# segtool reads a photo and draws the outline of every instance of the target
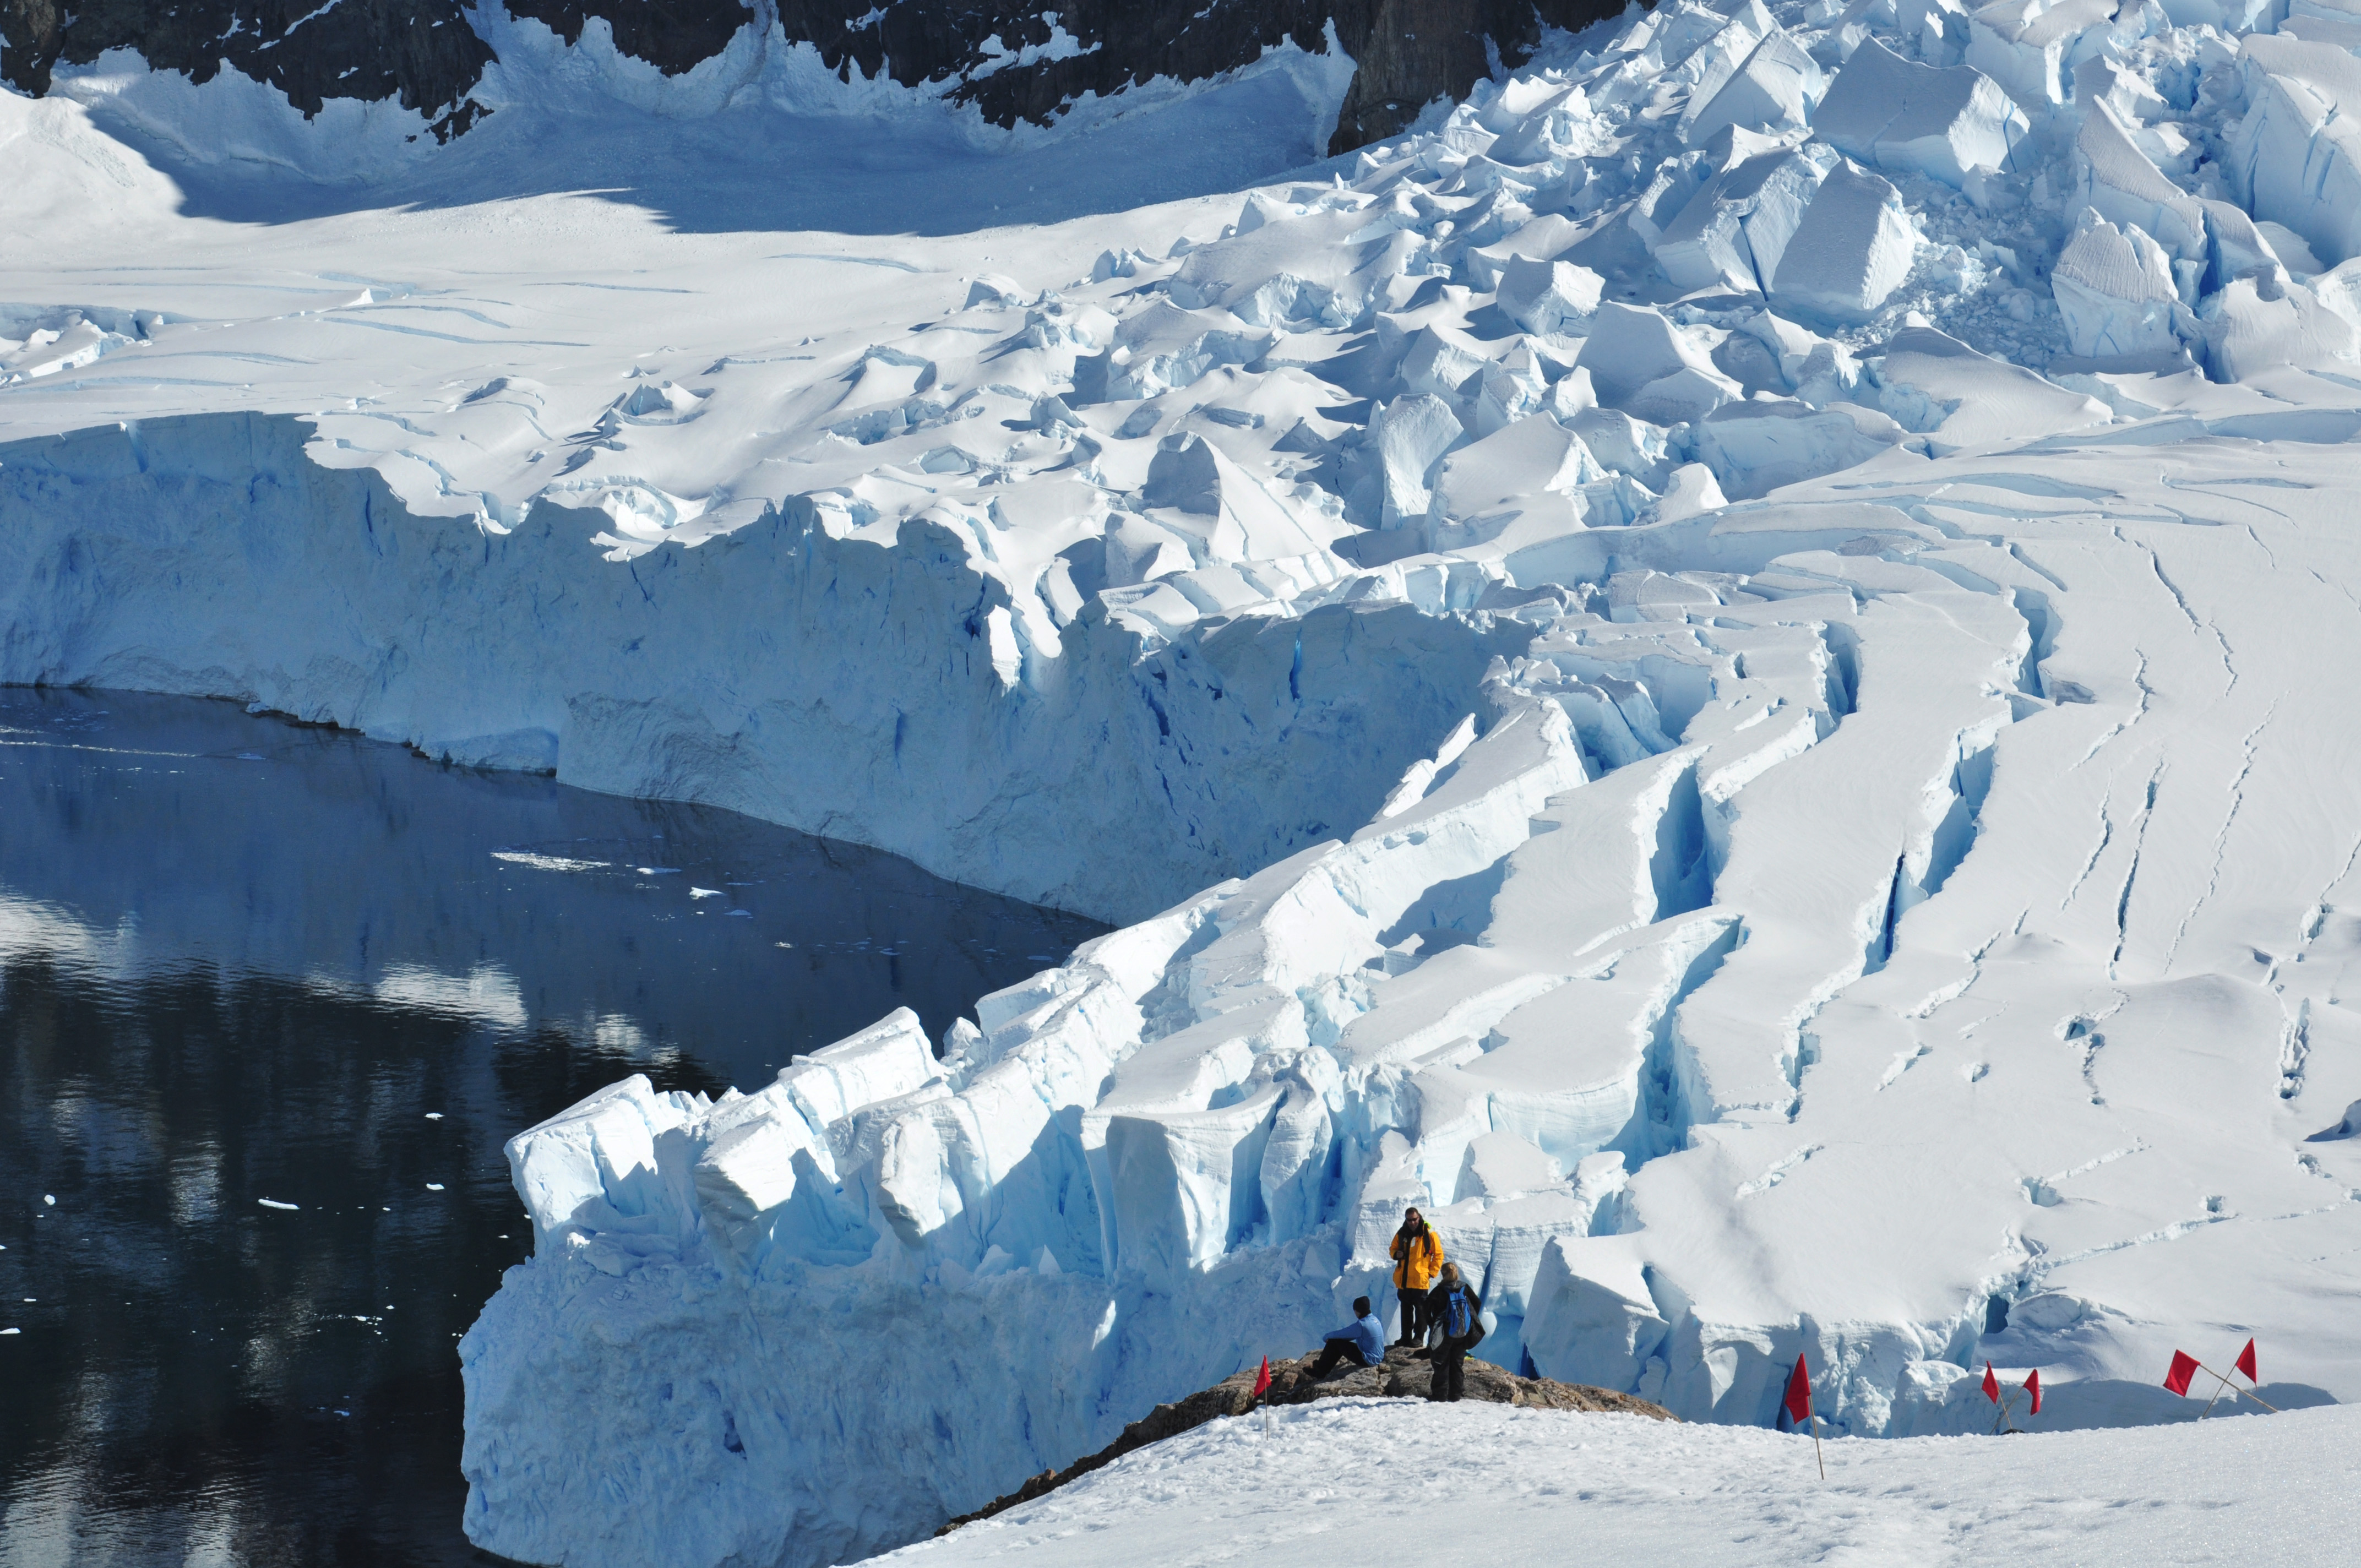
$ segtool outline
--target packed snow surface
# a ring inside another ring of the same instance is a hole
[[[1282,1568],[1415,1568],[1443,1554],[1463,1561],[1532,1563],[1580,1559],[1760,1568],[1813,1564],[1905,1564],[1917,1568],[1993,1562],[2070,1563],[2091,1568],[2273,1563],[2297,1568],[2347,1563],[2361,1519],[2361,1424],[2348,1409],[2303,1411],[2282,1420],[2217,1420],[2145,1431],[1824,1442],[1825,1482],[1807,1436],[1467,1404],[1442,1407],[1338,1400],[1281,1409],[1268,1435],[1257,1417],[1224,1420],[1138,1452],[1036,1502],[878,1560],[921,1568],[1008,1563],[1048,1568],[1150,1562],[1174,1568],[1244,1561]]]
[[[2337,15],[2254,7],[1671,3],[1556,44],[1412,136],[1246,193],[959,235],[730,232],[723,200],[684,225],[598,199],[525,197],[239,227],[176,213],[177,188],[74,104],[0,97],[11,172],[0,311],[0,676],[204,692],[603,788],[700,798],[898,850],[945,874],[1127,923],[928,1041],[903,1014],[714,1102],[621,1081],[511,1146],[537,1242],[467,1338],[469,1533],[503,1556],[578,1563],[824,1563],[895,1544],[1104,1443],[1148,1406],[1314,1339],[1386,1279],[1386,1238],[1414,1202],[1482,1286],[1502,1363],[1645,1395],[1693,1420],[1765,1424],[1799,1353],[1835,1431],[1892,1438],[1978,1428],[1982,1365],[2042,1372],[2058,1426],[2169,1421],[2192,1409],[2156,1386],[2176,1346],[2218,1361],[2259,1335],[2268,1398],[2292,1407],[2361,1395],[2361,1021],[2345,1003],[2361,946],[2361,808],[2346,674],[2361,658],[2361,546],[2350,526],[2361,420],[2360,67]],[[956,164],[954,205],[1031,169],[1020,148]]]

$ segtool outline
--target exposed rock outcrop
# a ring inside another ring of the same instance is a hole
[[[1048,8],[1032,0],[783,0],[753,9],[741,0],[508,0],[511,14],[540,20],[572,45],[594,18],[605,21],[619,50],[675,76],[722,52],[741,27],[777,25],[788,44],[809,43],[839,75],[886,76],[905,85],[952,83],[948,95],[1001,126],[1051,122],[1084,94],[1109,96],[1158,77],[1197,82],[1245,65],[1286,41],[1314,54],[1336,43],[1358,66],[1329,148],[1339,153],[1397,134],[1436,97],[1459,98],[1496,63],[1526,59],[1546,26],[1576,27],[1617,11],[1610,0],[1073,0]],[[439,139],[462,132],[482,110],[467,96],[495,56],[456,0],[343,0],[331,6],[283,0],[0,0],[0,80],[35,95],[48,92],[59,64],[87,64],[115,48],[135,49],[154,67],[209,82],[224,66],[279,87],[309,117],[329,99],[394,100],[427,115]]]
[[[1256,1407],[1254,1367],[1179,1401],[1159,1405],[1141,1420],[1130,1423],[1114,1443],[1062,1470],[1046,1471],[1029,1479],[1016,1491],[944,1524],[938,1536],[1037,1498],[1134,1451],[1222,1417],[1246,1414]],[[1301,1404],[1330,1398],[1394,1398],[1425,1399],[1430,1392],[1431,1362],[1400,1346],[1391,1346],[1380,1365],[1365,1368],[1345,1367],[1317,1383],[1309,1376],[1316,1357],[1272,1362],[1269,1403]],[[1465,1398],[1572,1412],[1635,1414],[1665,1420],[1677,1420],[1660,1406],[1629,1394],[1511,1374],[1494,1365],[1471,1358],[1466,1363]]]

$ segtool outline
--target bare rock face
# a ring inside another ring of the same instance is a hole
[[[1113,1444],[1061,1471],[1047,1471],[1029,1479],[1022,1487],[969,1514],[952,1519],[936,1532],[938,1536],[1038,1497],[1132,1452],[1222,1417],[1245,1415],[1255,1408],[1257,1368],[1239,1372],[1221,1383],[1175,1402],[1159,1405],[1148,1415],[1129,1424]],[[1431,1362],[1399,1345],[1389,1347],[1383,1364],[1367,1369],[1345,1365],[1317,1383],[1309,1376],[1316,1356],[1271,1363],[1271,1404],[1301,1404],[1332,1398],[1392,1398],[1425,1399],[1430,1396]],[[1574,1412],[1632,1414],[1664,1420],[1677,1420],[1662,1407],[1631,1395],[1600,1388],[1521,1376],[1471,1357],[1465,1362],[1464,1399]]]
[[[993,124],[1050,123],[1085,93],[1107,97],[1159,76],[1195,82],[1243,66],[1284,42],[1321,53],[1331,37],[1357,65],[1329,151],[1340,153],[1398,134],[1433,99],[1460,97],[1499,60],[1512,64],[1528,57],[1545,26],[1576,27],[1617,11],[1608,0],[782,0],[774,12],[786,41],[814,45],[829,69],[913,84],[951,82],[950,99],[977,106]],[[133,48],[155,69],[181,71],[201,83],[226,67],[280,88],[308,118],[330,98],[391,99],[427,114],[439,140],[463,132],[484,111],[467,96],[495,56],[456,0],[344,0],[330,7],[290,0],[0,0],[0,79],[30,94],[49,92],[57,64],[88,64],[111,48]],[[741,27],[762,23],[743,0],[509,0],[511,14],[540,20],[572,45],[593,18],[605,20],[620,51],[675,76],[722,52]]]
[[[495,55],[469,26],[458,0],[346,0],[328,7],[308,0],[0,0],[0,79],[27,94],[46,94],[58,63],[88,64],[116,47],[137,49],[154,69],[181,71],[202,85],[226,67],[279,88],[308,119],[330,98],[397,99],[405,107],[425,113],[439,141],[464,132],[483,111],[467,96]]]

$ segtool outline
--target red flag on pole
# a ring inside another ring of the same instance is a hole
[[[2001,1387],[1991,1364],[1988,1360],[1986,1373],[1982,1384],[1982,1389],[1992,1402],[1998,1404],[2001,1398]]]
[[[2249,1382],[2258,1382],[2255,1340],[2251,1337],[2234,1365],[2235,1369],[2246,1376]]]
[[[1273,1385],[1267,1354],[1262,1360],[1259,1371],[1253,1390],[1254,1397],[1260,1398]]]
[[[2185,1353],[2176,1349],[2168,1376],[2162,1384],[2171,1394],[2186,1396],[2193,1374],[2200,1368],[2200,1364]]]
[[[2026,1387],[2030,1396],[2031,1401],[2029,1414],[2037,1415],[2040,1412],[2042,1401],[2042,1392],[2037,1370],[2029,1373]]]
[[[1784,1405],[1792,1422],[1804,1423],[1811,1414],[1812,1394],[1804,1355],[1800,1354],[1788,1382],[1784,1397]]]

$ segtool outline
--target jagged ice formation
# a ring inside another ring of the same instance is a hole
[[[377,231],[367,277],[336,245],[242,297],[140,277],[82,306],[6,307],[0,676],[205,691],[598,786],[701,797],[897,850],[945,872],[1128,922],[930,1043],[901,1014],[719,1102],[620,1083],[511,1146],[537,1243],[467,1340],[471,1536],[526,1561],[821,1563],[891,1545],[1098,1445],[1150,1405],[1308,1342],[1379,1280],[1400,1208],[1421,1203],[1486,1290],[1504,1365],[1639,1393],[1692,1419],[1764,1422],[1800,1350],[1839,1431],[1875,1436],[1963,1430],[1982,1361],[2041,1369],[2059,1420],[2099,1425],[2169,1415],[2156,1376],[2173,1344],[2268,1330],[2288,1403],[2353,1394],[2361,1053],[2341,980],[2361,940],[2341,669],[2361,648],[2361,564],[2345,523],[2361,412],[2346,23],[2219,9],[1677,3],[1545,49],[1422,133],[1253,193],[946,243],[830,240],[787,256],[682,236],[666,273],[533,270],[534,240],[495,237],[464,281]],[[113,157],[65,104],[0,104],[67,171]]]

